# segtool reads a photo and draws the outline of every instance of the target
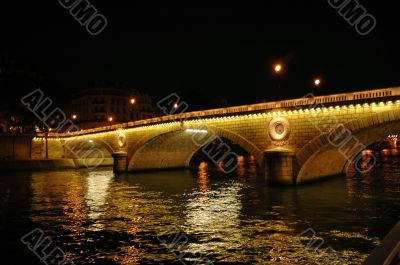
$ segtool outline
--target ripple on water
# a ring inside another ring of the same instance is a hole
[[[400,212],[399,168],[392,165],[393,161],[379,161],[383,165],[367,175],[333,179],[318,184],[295,188],[266,187],[254,174],[255,170],[248,166],[242,167],[239,176],[222,177],[212,172],[203,164],[200,176],[194,175],[187,171],[149,173],[115,176],[110,169],[21,173],[16,173],[13,179],[2,177],[0,181],[1,187],[10,190],[10,196],[1,213],[4,236],[2,245],[9,246],[9,253],[22,253],[26,250],[19,240],[19,236],[38,226],[78,264],[176,264],[179,259],[187,263],[202,260],[206,257],[215,263],[234,264],[293,264],[306,265],[318,262],[322,264],[335,264],[335,259],[339,259],[339,264],[360,264],[396,222]],[[298,235],[306,229],[314,229],[315,235]],[[317,242],[323,242],[320,248],[315,246]],[[27,265],[32,260],[25,260]]]

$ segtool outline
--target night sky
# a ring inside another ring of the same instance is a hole
[[[36,87],[40,87],[60,104],[65,103],[74,92],[97,84],[136,88],[152,95],[155,101],[175,91],[194,109],[253,103],[272,100],[300,97],[307,93],[326,94],[400,85],[400,59],[398,37],[399,33],[395,2],[359,1],[377,20],[377,26],[368,36],[361,36],[325,0],[297,1],[231,1],[226,3],[198,1],[179,3],[175,1],[115,1],[90,1],[108,20],[108,27],[97,36],[92,36],[56,1],[15,1],[11,4],[2,3],[0,14],[1,35],[0,52],[0,77],[1,91],[11,95],[1,97],[9,103]],[[275,61],[284,61],[285,72],[280,81],[280,90],[276,78],[272,73],[272,66]],[[314,76],[321,76],[325,84],[318,90],[313,89],[311,81]]]

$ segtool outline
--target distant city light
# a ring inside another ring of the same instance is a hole
[[[132,105],[135,104],[136,100],[133,98],[131,98],[130,102]]]
[[[397,143],[399,139],[399,138],[397,134],[392,134],[394,135],[388,135],[387,139],[391,142],[392,142],[392,147],[395,149],[397,149]]]
[[[75,115],[74,113],[72,116],[72,120],[73,118],[75,120],[77,117],[76,113]]]
[[[178,107],[178,103],[175,103],[174,106],[175,109],[179,108]]]
[[[110,123],[111,122],[113,121],[113,117],[109,117],[108,119]]]

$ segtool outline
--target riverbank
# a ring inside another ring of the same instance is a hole
[[[70,169],[86,168],[93,168],[101,166],[113,166],[113,158],[96,159],[98,158],[92,158],[90,159],[66,159],[44,160],[0,160],[0,172],[17,171],[42,170]]]

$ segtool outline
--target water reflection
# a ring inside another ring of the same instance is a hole
[[[59,193],[63,195],[62,202],[63,218],[65,218],[66,222],[62,222],[62,228],[70,232],[70,236],[74,237],[84,232],[84,225],[87,219],[89,209],[84,198],[85,190],[84,180],[78,175],[74,174],[69,181],[65,176],[58,176],[57,181],[66,181],[65,186],[57,186],[57,189],[52,189],[51,194],[56,197]],[[34,177],[32,182],[34,187],[39,185],[42,183],[52,183],[53,181],[49,175],[47,180]],[[57,208],[58,204],[52,207]],[[49,222],[53,221],[50,218],[48,221]]]
[[[226,185],[221,185],[215,189],[211,189],[208,178],[209,174],[205,171],[207,164],[203,162],[199,167],[198,177],[199,191],[195,191],[191,194],[186,206],[185,217],[186,221],[185,226],[186,233],[196,235],[201,238],[202,244],[194,243],[189,244],[187,251],[194,252],[205,253],[220,252],[229,248],[241,248],[241,235],[239,214],[242,208],[240,195],[241,185],[240,183],[227,182]]]
[[[50,226],[54,221],[53,210],[61,211],[63,219],[68,221],[68,223],[63,222],[63,228],[69,230],[78,232],[79,228],[83,225],[87,218],[88,209],[84,197],[82,196],[85,192],[85,186],[82,177],[78,172],[72,171],[65,171],[67,172],[58,171],[54,172],[34,172],[31,177],[32,197],[31,211],[34,212],[41,213],[31,215],[32,221]]]
[[[200,191],[201,193],[206,194],[210,191],[210,185],[209,176],[210,178],[209,170],[209,166],[207,162],[201,162],[198,168],[198,180]],[[207,196],[204,197],[207,198]]]
[[[15,220],[31,227],[40,227],[74,259],[76,264],[152,264],[177,262],[176,257],[169,248],[157,239],[162,233],[172,237],[176,233],[182,233],[190,239],[182,249],[192,257],[197,253],[205,254],[214,262],[237,264],[247,263],[274,264],[278,261],[282,264],[313,264],[313,257],[307,254],[304,247],[307,242],[299,242],[294,236],[308,228],[314,229],[325,242],[324,247],[330,246],[338,252],[344,264],[359,264],[379,241],[392,227],[400,215],[400,176],[399,157],[381,156],[375,169],[367,174],[335,178],[324,182],[292,188],[266,187],[262,178],[258,178],[255,157],[239,157],[237,172],[228,176],[216,171],[212,164],[200,163],[194,175],[189,171],[176,171],[114,175],[110,169],[40,172],[15,174],[12,178],[0,178],[1,189],[15,191],[17,187],[26,187],[20,192],[12,192],[3,215],[7,229],[3,231],[8,241],[0,242],[5,245],[12,240],[16,240],[10,252],[22,252],[18,235],[28,232],[15,225]],[[31,264],[30,259],[20,263]]]
[[[87,206],[89,207],[89,211],[88,216],[91,219],[95,220],[99,218],[106,210],[106,202],[111,182],[114,175],[111,171],[107,170],[108,171],[101,171],[89,172],[89,173],[86,179],[87,184],[87,191],[85,197]],[[100,222],[95,222],[92,226],[94,230],[99,230],[103,228],[103,224]]]

